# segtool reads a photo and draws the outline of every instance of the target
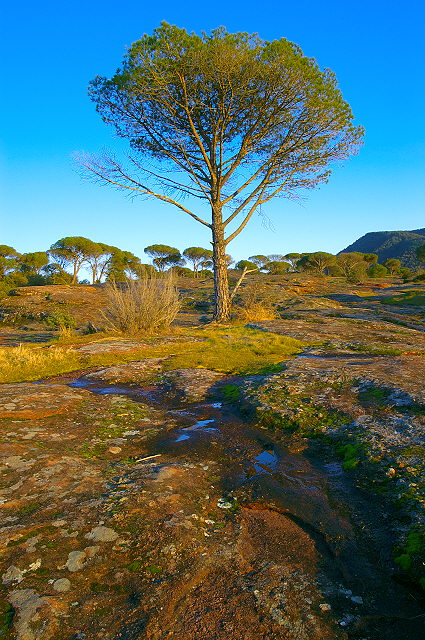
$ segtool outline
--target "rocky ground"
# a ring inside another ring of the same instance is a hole
[[[242,640],[416,640],[424,636],[424,529],[425,411],[423,355],[425,351],[422,309],[388,308],[376,297],[325,290],[316,296],[309,290],[287,294],[281,320],[253,323],[264,330],[301,339],[307,344],[303,352],[263,375],[233,376],[203,369],[164,370],[164,358],[157,357],[92,369],[36,383],[14,383],[0,386],[0,479],[1,545],[0,638],[7,640],[229,639]],[[115,340],[76,345],[89,354],[107,350],[128,354],[140,348],[140,341]],[[162,341],[182,339],[173,334]]]

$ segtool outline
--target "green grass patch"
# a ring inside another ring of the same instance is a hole
[[[2,598],[0,600],[0,637],[4,640],[9,640],[13,637],[11,635],[15,610],[11,604],[7,601]]]
[[[227,402],[237,402],[239,399],[241,394],[241,390],[239,386],[237,385],[231,384],[227,384],[229,385],[224,385],[221,390],[223,394],[224,400]]]
[[[417,403],[413,403],[411,404],[402,406],[397,409],[402,413],[405,413],[409,415],[413,415],[420,416],[425,415],[425,405]]]
[[[415,445],[414,446],[408,447],[403,448],[400,453],[403,457],[408,458],[415,457],[421,459],[425,461],[425,446]]]
[[[34,503],[32,504],[31,504],[21,508],[17,513],[20,516],[24,516],[29,515],[33,513],[38,510],[41,506],[41,503]]]
[[[162,567],[155,565],[150,565],[146,567],[145,566],[145,570],[150,576],[160,575],[163,571]]]
[[[136,559],[127,565],[127,569],[132,572],[140,572],[143,567],[144,567],[145,563],[145,561],[141,559]]]
[[[244,374],[262,373],[266,370],[271,370],[290,357],[301,351],[303,346],[301,341],[291,338],[247,327],[200,328],[191,334],[205,339],[203,342],[186,343],[185,345],[180,345],[179,353],[175,353],[165,364],[168,369],[197,367],[211,369],[225,373]]]
[[[100,443],[92,445],[85,443],[81,448],[79,452],[81,456],[87,459],[93,459],[102,458],[105,453],[107,445],[106,443]]]
[[[350,345],[350,349],[358,352],[372,355],[377,356],[397,356],[402,354],[404,352],[402,350],[397,348],[375,345],[357,344],[359,343]]]
[[[334,428],[352,422],[350,417],[336,410],[330,410],[313,402],[304,394],[300,396],[290,394],[286,388],[281,387],[276,389],[266,389],[261,395],[261,400],[266,406],[257,410],[257,414],[262,427],[273,429],[281,429],[307,437],[319,437],[330,428]]]
[[[359,443],[349,443],[342,445],[337,446],[337,452],[339,456],[343,459],[342,466],[344,470],[351,470],[356,468],[359,464],[364,453],[364,447]]]
[[[393,296],[380,301],[382,304],[386,304],[400,306],[425,306],[425,291],[410,291],[403,294],[397,296]]]
[[[5,383],[36,380],[95,366],[104,366],[120,364],[140,359],[154,357],[167,357],[165,364],[166,369],[187,368],[207,368],[226,373],[248,374],[269,372],[279,368],[279,363],[301,351],[304,345],[301,341],[288,337],[240,326],[204,328],[179,330],[179,335],[187,337],[201,338],[203,341],[188,341],[160,343],[141,337],[147,345],[133,351],[121,353],[107,353],[92,355],[76,352],[70,342],[62,346],[58,344],[41,347],[37,345],[0,348],[0,383]],[[79,345],[82,340],[75,340],[74,344]]]
[[[358,393],[359,401],[363,404],[368,405],[375,405],[384,404],[388,398],[391,394],[391,390],[387,388],[376,387],[372,387]]]
[[[394,560],[401,569],[403,571],[407,573],[425,590],[425,572],[424,568],[425,554],[425,526],[415,526],[408,533],[404,544],[396,549]]]

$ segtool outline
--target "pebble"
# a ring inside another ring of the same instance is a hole
[[[66,592],[70,590],[71,584],[70,580],[66,578],[62,578],[57,580],[53,583],[53,589],[58,592]]]
[[[228,501],[223,498],[220,498],[217,503],[217,507],[223,509],[230,509],[233,507],[233,503]]]
[[[68,554],[68,559],[65,566],[70,572],[74,572],[79,570],[84,567],[85,561],[87,556],[85,552],[79,551],[73,551]]]
[[[113,447],[109,447],[108,452],[112,453],[113,454],[119,454],[122,450],[122,448],[117,446],[111,446]]]
[[[14,582],[20,583],[23,579],[23,573],[20,569],[13,565],[11,565],[2,576],[2,580],[3,584],[8,584]]]
[[[92,540],[95,542],[109,542],[114,541],[118,538],[119,534],[111,528],[103,526],[99,526],[92,529],[89,533],[85,535],[85,538]]]

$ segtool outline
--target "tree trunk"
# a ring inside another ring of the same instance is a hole
[[[215,304],[214,319],[216,322],[225,323],[230,320],[230,299],[228,281],[228,275],[226,259],[226,247],[224,239],[224,229],[221,217],[221,211],[214,212],[213,230],[212,228],[213,243],[214,285],[214,298]]]
[[[78,270],[79,270],[78,266],[76,262],[74,262],[73,267],[73,276],[71,284],[76,284],[77,280]]]

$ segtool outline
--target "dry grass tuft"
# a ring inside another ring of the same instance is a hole
[[[265,321],[272,320],[276,319],[277,315],[275,311],[272,307],[267,305],[260,302],[255,302],[248,305],[237,307],[235,311],[237,319],[246,322]]]
[[[51,375],[78,368],[79,364],[79,359],[77,354],[69,348],[49,347],[31,347],[23,345],[16,347],[6,347],[0,349],[0,382],[11,382],[23,380],[34,380],[43,378],[45,376]]]
[[[156,275],[136,281],[131,281],[122,288],[113,283],[106,288],[107,302],[105,317],[112,329],[128,335],[151,334],[168,328],[177,315],[181,305],[178,293],[171,274],[165,274],[164,276]]]

